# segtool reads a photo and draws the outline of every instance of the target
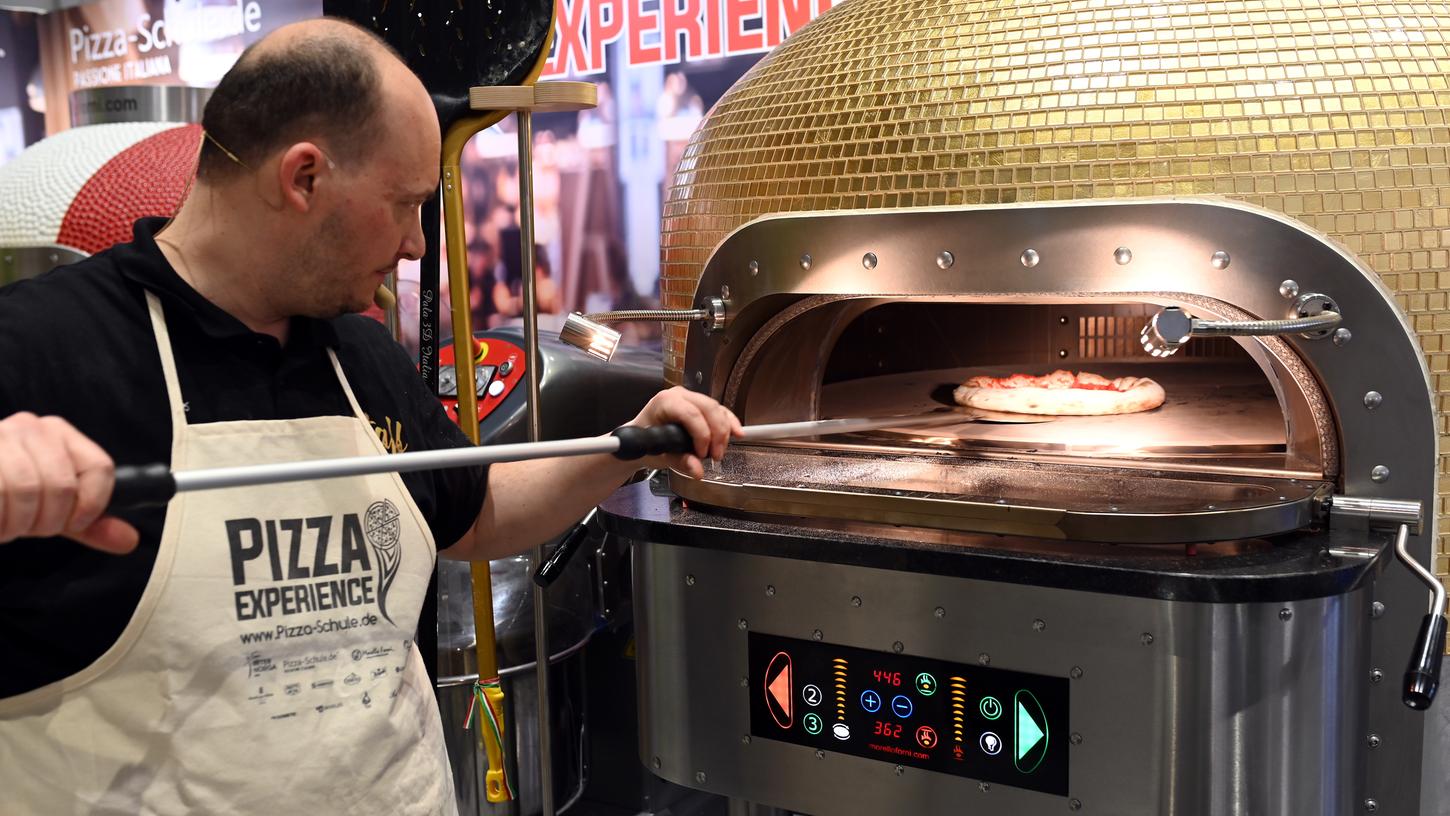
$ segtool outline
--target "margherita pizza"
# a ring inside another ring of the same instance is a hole
[[[1057,416],[1125,414],[1152,410],[1165,401],[1165,390],[1152,379],[1127,376],[1111,380],[1093,373],[1058,370],[1041,377],[1022,374],[1003,377],[973,376],[954,390],[954,399],[960,405],[987,410]]]

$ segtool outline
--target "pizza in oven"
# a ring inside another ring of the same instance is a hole
[[[1127,376],[1111,380],[1093,373],[1058,370],[1044,376],[1017,374],[1007,377],[973,376],[954,390],[954,399],[960,405],[980,409],[1016,413],[1061,416],[1125,414],[1153,410],[1165,401],[1165,390],[1153,379]]]

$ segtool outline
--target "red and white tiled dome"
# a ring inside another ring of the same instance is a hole
[[[67,247],[89,255],[117,243],[131,240],[133,221],[144,216],[169,216],[178,208],[193,173],[202,134],[200,125],[168,123],[117,123],[86,126],[67,130],[39,142],[0,169],[0,247]]]

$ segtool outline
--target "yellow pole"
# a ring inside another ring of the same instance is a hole
[[[449,285],[451,297],[455,373],[458,386],[458,419],[461,429],[476,446],[480,442],[477,415],[477,391],[474,358],[462,189],[461,154],[466,143],[477,133],[503,119],[507,112],[491,112],[461,119],[451,125],[444,137],[442,163],[443,208]],[[479,680],[485,683],[498,677],[497,658],[489,562],[482,560],[470,564]],[[510,797],[504,782],[504,754],[501,739],[504,731],[502,690],[486,689],[487,701],[496,712],[499,728],[498,734],[488,727],[482,711],[478,728],[487,755],[488,767],[485,778],[485,796],[490,803],[508,801]]]
[[[477,133],[504,119],[512,111],[494,110],[459,119],[449,125],[443,139],[442,162],[443,209],[449,283],[451,299],[456,381],[458,385],[458,421],[463,431],[476,446],[480,442],[477,415],[477,388],[475,375],[471,310],[462,189],[461,156],[466,143]],[[485,682],[499,677],[489,562],[481,560],[470,564],[479,680]],[[489,767],[485,775],[485,796],[489,803],[509,802],[511,795],[505,783],[503,741],[505,731],[503,690],[499,687],[484,689],[485,700],[496,713],[498,734],[480,721],[479,731],[486,753]],[[540,76],[550,52],[556,29],[557,9],[556,3],[547,34],[536,61],[521,84],[532,84]],[[530,358],[525,365],[532,366],[536,361]]]

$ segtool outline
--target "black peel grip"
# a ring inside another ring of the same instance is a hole
[[[1419,711],[1427,710],[1433,701],[1437,691],[1446,637],[1446,617],[1432,612],[1424,617],[1417,636],[1409,668],[1404,677],[1403,701],[1409,708]]]
[[[144,507],[165,505],[177,492],[175,477],[166,465],[154,464],[141,466],[123,466],[115,468],[115,484],[106,509],[107,514],[122,510]]]
[[[620,447],[613,455],[619,459],[628,461],[648,456],[669,453],[688,453],[694,450],[693,440],[681,424],[667,424],[651,427],[622,426],[611,433],[620,440]]]

